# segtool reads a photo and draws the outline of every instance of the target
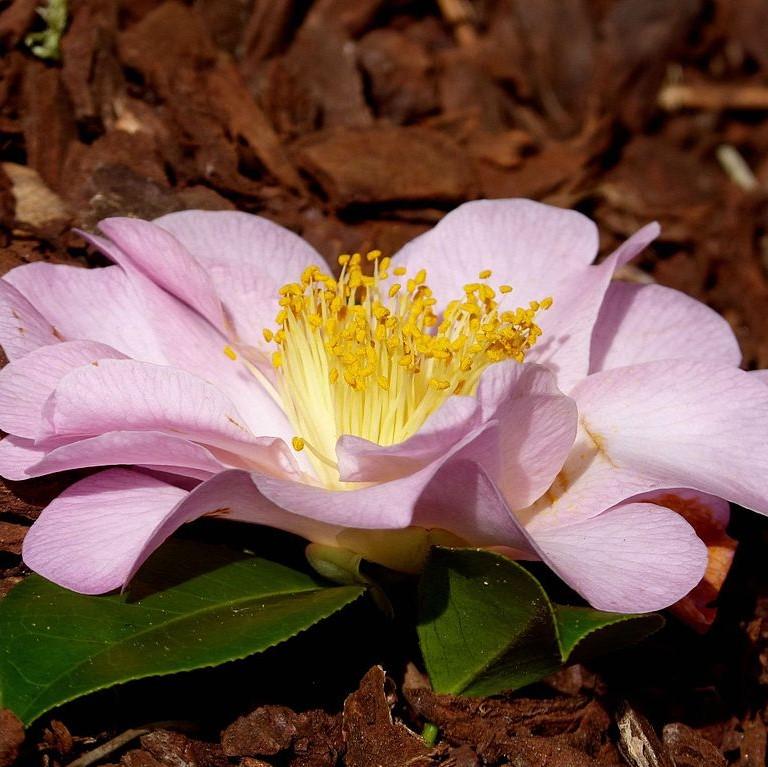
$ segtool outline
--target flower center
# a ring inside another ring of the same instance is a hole
[[[276,318],[277,330],[264,330],[265,339],[278,345],[272,359],[284,408],[296,430],[293,446],[297,451],[305,449],[321,481],[339,483],[335,446],[340,435],[355,435],[380,445],[393,445],[413,436],[450,395],[474,395],[482,372],[493,363],[510,358],[521,363],[542,332],[534,320],[539,310],[551,307],[552,298],[531,302],[528,307],[505,311],[501,305],[511,286],[499,286],[500,299],[487,282],[491,270],[480,271],[479,280],[464,286],[464,296],[447,304],[441,317],[435,311],[437,300],[426,283],[427,275],[424,269],[409,277],[404,266],[392,269],[394,280],[389,280],[390,258],[381,258],[380,251],[369,252],[366,260],[373,263],[373,275],[364,274],[361,254],[339,256],[341,274],[337,280],[316,266],[307,267],[299,281],[280,288],[280,310]]]

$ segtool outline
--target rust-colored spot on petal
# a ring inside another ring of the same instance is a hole
[[[232,512],[231,508],[227,507],[221,507],[206,513],[204,516],[209,517],[220,517],[228,515]]]
[[[245,432],[247,429],[235,419],[228,415],[227,416],[227,420],[236,427],[241,430]]]

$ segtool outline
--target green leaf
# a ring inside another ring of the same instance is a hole
[[[665,621],[658,614],[630,615],[603,612],[589,608],[554,605],[533,575],[519,564],[499,554],[483,550],[434,548],[420,582],[419,640],[427,669],[434,688],[437,692],[481,696],[519,688],[553,672],[566,662],[585,658],[639,641],[659,629]]]
[[[498,554],[484,550],[434,548],[420,583],[420,611],[418,631],[421,648],[433,687],[438,692],[481,696],[519,687],[534,681],[557,669],[560,663],[554,618],[547,595],[534,577],[520,565]]]
[[[665,622],[664,618],[657,613],[641,614],[623,614],[599,611],[591,608],[559,605],[554,605],[562,657],[564,662],[585,660],[641,641],[662,628]]]
[[[365,591],[360,585],[328,586],[304,572],[255,556],[227,548],[180,540],[167,543],[141,570],[126,594],[98,597],[75,594],[33,575],[11,591],[0,603],[0,707],[10,707],[27,725],[51,708],[86,694],[135,679],[213,666],[257,653],[286,640],[353,602]]]

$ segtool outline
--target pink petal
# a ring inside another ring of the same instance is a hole
[[[684,519],[673,511],[648,503],[626,503],[591,519],[538,532],[535,539],[543,557],[553,570],[597,609],[620,612],[644,612],[658,610],[677,602],[695,587],[704,574],[707,564],[707,548]]]
[[[82,593],[95,594],[107,592],[124,586],[154,550],[184,523],[208,514],[257,523],[265,523],[324,542],[333,543],[336,530],[286,513],[263,499],[246,472],[231,470],[217,475],[189,492],[135,471],[112,469],[84,479],[72,486],[46,508],[27,534],[22,556],[29,567],[55,583]]]
[[[490,547],[502,547],[528,553],[528,558],[536,558],[528,535],[516,519],[497,486],[482,466],[476,460],[477,443],[470,446],[476,455],[466,458],[459,457],[441,468],[418,501],[412,524],[422,527],[447,530],[473,546]]]
[[[13,481],[24,480],[30,478],[29,468],[37,463],[45,456],[46,452],[44,448],[37,447],[33,441],[12,435],[9,435],[0,440],[0,476]]]
[[[629,497],[659,489],[685,487],[723,498],[763,513],[768,513],[768,488],[763,480],[768,471],[768,388],[747,373],[731,367],[722,367],[694,361],[670,360],[605,371],[590,376],[572,391],[579,407],[580,429],[575,446],[559,477],[547,495],[526,514],[532,531],[595,515]]]
[[[716,361],[724,365],[738,366],[741,361],[741,353],[734,334],[726,320],[702,303],[680,292],[657,285],[640,285],[614,281],[608,289],[592,339],[591,372],[662,359],[683,358]]]
[[[566,393],[589,372],[590,354],[593,332],[605,294],[610,284],[616,268],[631,259],[646,247],[658,234],[658,224],[649,224],[637,232],[599,265],[586,267],[580,272],[570,276],[560,284],[553,294],[554,303],[551,309],[538,315],[537,320],[543,332],[542,337],[526,357],[528,361],[546,365],[556,373],[559,387]]]
[[[269,437],[255,437],[231,401],[213,385],[194,375],[174,368],[127,360],[103,360],[96,366],[88,365],[74,370],[61,379],[45,408],[45,438],[72,438],[96,435],[112,431],[160,431],[235,453],[249,459],[254,464],[282,474],[296,470],[290,454],[283,442]]]
[[[41,262],[16,267],[3,277],[17,288],[57,330],[60,336],[57,340],[89,340],[108,345],[128,356],[152,362],[162,363],[167,361],[158,346],[157,335],[144,316],[143,304],[121,267],[87,269]]]
[[[442,466],[447,464],[466,446],[472,443],[487,428],[481,424],[458,442],[447,446],[439,458],[410,475],[357,489],[339,491],[254,472],[253,481],[264,496],[277,506],[295,514],[336,526],[381,530],[405,528],[411,524],[415,507],[421,496]]]
[[[127,264],[127,276],[141,302],[143,318],[156,330],[157,345],[166,363],[212,381],[237,405],[246,423],[255,433],[280,437],[288,442],[293,435],[293,429],[281,407],[256,378],[239,354],[234,361],[224,353],[229,340],[204,318],[159,287],[132,265],[115,244],[96,236],[82,233],[85,238],[113,259]],[[272,371],[271,361],[267,367]]]
[[[113,469],[89,477],[76,483],[49,504],[29,531],[25,539],[22,552],[25,563],[36,572],[57,584],[81,593],[92,594],[104,593],[121,587],[134,569],[147,539],[186,495],[185,491],[134,471]]]
[[[177,239],[164,229],[150,222],[131,218],[109,218],[99,222],[99,228],[118,247],[105,253],[112,258],[117,257],[117,263],[125,267],[132,265],[155,283],[184,302],[210,321],[212,325],[224,331],[225,325],[222,308],[211,278],[204,268]]]
[[[0,281],[0,344],[9,360],[15,360],[42,346],[58,343],[62,340],[55,329],[27,299],[24,295],[7,280],[6,274]]]
[[[217,456],[209,449],[179,437],[152,431],[114,431],[50,449],[37,448],[40,457],[25,470],[26,477],[14,477],[15,479],[33,477],[73,469],[99,466],[122,465],[151,466],[169,473],[204,479],[227,468],[226,459],[231,457],[221,451]],[[231,456],[236,465],[246,464],[235,456]]]
[[[749,374],[752,377],[768,385],[768,370],[757,370],[753,371],[750,371]]]
[[[257,348],[265,348],[262,329],[272,327],[277,310],[278,290],[285,283],[297,281],[305,268],[313,264],[324,265],[322,257],[303,239],[286,229],[264,218],[240,212],[218,211],[186,211],[167,215],[152,222],[171,233],[205,269],[226,309],[240,340]]]
[[[431,230],[413,240],[400,250],[396,257],[396,264],[407,267],[412,274],[422,268],[427,270],[427,281],[441,305],[463,296],[463,285],[477,280],[478,273],[484,269],[492,269],[491,285],[510,283],[515,288],[509,299],[517,305],[526,305],[530,301],[557,294],[557,287],[565,280],[582,272],[596,257],[598,246],[598,235],[594,223],[580,213],[522,199],[472,201],[465,203],[449,213]]]
[[[389,446],[382,446],[359,437],[344,435],[338,441],[336,448],[341,481],[356,482],[380,482],[392,480],[414,472],[439,458],[445,452],[447,447],[456,443],[479,424],[479,403],[475,397],[452,396],[437,411],[430,416],[418,433],[401,443]]]
[[[515,558],[541,558],[564,580],[597,608],[622,612],[661,610],[688,593],[702,577],[707,558],[706,547],[696,536],[689,524],[674,512],[649,503],[632,503],[610,510],[590,520],[531,533],[522,526],[489,476],[476,461],[457,459],[448,464],[437,474],[418,504],[413,524],[446,529],[473,545],[513,550]]]
[[[542,366],[507,362],[494,365],[485,372],[481,380],[478,395],[486,418],[494,423],[494,427],[483,437],[486,442],[492,432],[495,443],[490,456],[486,453],[482,462],[490,472],[511,508],[522,508],[528,506],[548,488],[561,468],[574,442],[577,429],[577,411],[575,403],[560,391],[551,372]]]
[[[7,365],[0,372],[0,428],[9,433],[33,439],[40,434],[43,406],[61,377],[75,368],[106,358],[121,359],[125,356],[109,346],[89,341],[70,341],[44,346],[32,351],[22,358]]]

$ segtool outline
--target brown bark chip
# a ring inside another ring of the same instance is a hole
[[[319,134],[301,148],[298,157],[303,168],[315,177],[333,203],[340,206],[363,203],[453,201],[471,196],[473,185],[470,167],[457,145],[444,134],[422,127],[405,128],[379,126],[359,130],[340,129]]]
[[[720,751],[711,743],[691,728],[681,723],[672,723],[665,726],[663,730],[663,742],[669,752],[676,767],[726,767],[727,762]]]
[[[19,555],[21,552],[21,546],[25,535],[28,528],[25,526],[0,520],[0,551]]]
[[[401,723],[393,720],[390,703],[386,691],[386,679],[384,670],[376,665],[364,677],[358,689],[345,700],[342,727],[346,746],[345,767],[406,767],[419,757],[426,757],[430,751],[421,738]]]
[[[296,722],[297,714],[292,710],[282,706],[264,706],[243,717],[239,718],[222,733],[222,745],[226,756],[267,756],[276,754],[289,748],[297,732]]]
[[[10,767],[16,759],[23,744],[25,739],[24,729],[20,720],[9,709],[0,709],[0,767]]]
[[[364,98],[362,77],[357,67],[355,45],[335,22],[324,19],[309,20],[302,26],[286,55],[277,61],[271,69],[264,95],[265,108],[280,133],[296,135],[322,129],[345,127],[363,127],[372,124],[372,116]]]
[[[76,127],[71,103],[61,80],[60,70],[45,66],[42,62],[34,61],[25,67],[22,91],[22,102],[23,112],[21,120],[27,155],[27,164],[39,173],[45,183],[58,193],[62,187],[63,171],[67,153],[76,135]]]

